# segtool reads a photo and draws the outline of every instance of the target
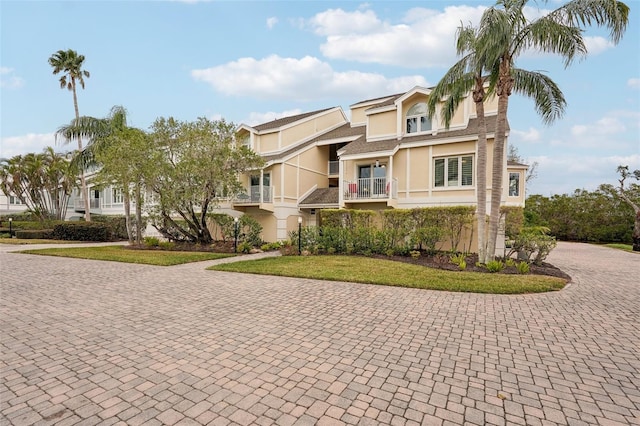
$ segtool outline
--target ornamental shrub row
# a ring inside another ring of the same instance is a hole
[[[113,236],[109,226],[102,223],[90,222],[65,222],[54,226],[52,238],[60,240],[79,241],[104,242],[113,240]]]
[[[310,252],[342,253],[400,255],[406,255],[415,249],[435,251],[446,241],[452,251],[468,251],[473,237],[473,221],[475,208],[471,206],[456,206],[454,207],[443,207],[383,210],[379,212],[369,210],[325,209],[320,211],[320,226],[303,228],[300,238],[302,248]],[[297,230],[289,233],[292,244],[296,245],[298,240]],[[466,231],[470,241],[462,241]]]

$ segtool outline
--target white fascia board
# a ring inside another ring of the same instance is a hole
[[[243,123],[236,127],[235,133],[239,132],[241,130],[246,130],[251,133],[257,133],[257,131],[252,127],[246,124]]]
[[[400,105],[407,99],[416,93],[422,93],[420,94],[430,95],[430,94],[432,90],[421,86],[416,86],[413,88],[397,99],[396,98],[395,103],[396,107]]]
[[[373,142],[385,140],[397,139],[396,134],[391,133],[391,134],[380,135],[375,137],[368,138],[367,137],[366,142]]]
[[[369,106],[373,106],[387,101],[392,98],[392,96],[388,96],[388,97],[379,98],[374,100],[366,101],[350,105],[350,109],[356,108],[360,108]]]
[[[327,129],[327,130],[322,133],[318,134],[314,134],[307,137],[298,141],[297,143],[290,145],[278,150],[267,151],[259,153],[260,155],[264,156],[277,155],[289,150],[296,146],[301,145],[307,142],[312,139],[319,137],[320,135],[328,133],[342,126],[347,123],[339,123]],[[316,144],[311,145],[315,146]]]
[[[462,136],[450,138],[445,138],[437,139],[429,141],[425,141],[405,142],[398,145],[401,148],[414,148],[419,147],[440,145],[464,142],[473,142],[477,141],[478,137],[477,135],[469,135],[465,136]],[[487,135],[488,140],[491,135]]]
[[[390,111],[395,111],[396,109],[396,105],[385,105],[387,106],[375,107],[365,110],[365,115],[369,115],[372,114],[385,112]]]
[[[397,152],[397,148],[393,150],[380,151],[361,153],[357,154],[353,154],[346,156],[341,156],[339,161],[345,161],[377,158],[393,156]]]
[[[350,136],[339,138],[330,139],[318,141],[315,145],[318,146],[330,145],[335,144],[346,142],[351,142],[357,139],[363,135],[352,135],[354,136]]]
[[[314,119],[334,112],[338,110],[342,113],[345,122],[348,122],[344,113],[341,107],[334,107],[327,110],[304,118],[282,126],[276,128],[268,129],[258,132],[259,136],[260,135],[282,131],[283,131]]]

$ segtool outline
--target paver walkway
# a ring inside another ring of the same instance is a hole
[[[281,424],[429,424],[471,425],[640,424],[640,256],[595,246],[561,243],[549,259],[574,277],[574,284],[560,292],[538,295],[506,296],[466,294],[205,271],[202,264],[158,267],[7,253],[6,245],[0,251],[1,272],[0,317],[0,424],[108,425]]]

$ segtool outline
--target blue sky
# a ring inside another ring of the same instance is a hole
[[[86,56],[85,67],[92,74],[78,94],[80,114],[105,117],[114,104],[128,109],[130,125],[147,129],[156,118],[172,116],[182,120],[193,120],[200,116],[254,125],[274,118],[339,105],[348,113],[348,106],[362,100],[405,91],[417,85],[432,86],[456,60],[453,37],[460,22],[477,22],[484,8],[492,5],[493,1],[374,1],[369,3],[348,1],[82,1],[0,1],[0,99],[1,103],[0,158],[37,151],[50,145],[63,152],[71,147],[55,145],[54,133],[59,126],[69,123],[74,114],[71,93],[61,89],[46,60],[57,50],[70,48]],[[510,98],[509,117],[512,132],[509,140],[527,162],[539,162],[538,176],[530,185],[527,192],[547,195],[572,192],[577,188],[594,189],[601,183],[615,183],[617,164],[640,169],[640,2],[630,1],[630,25],[620,45],[608,44],[605,32],[594,28],[586,31],[589,56],[565,70],[559,58],[530,52],[519,58],[518,67],[545,71],[559,84],[569,104],[564,118],[546,127],[535,113],[532,102],[514,95]],[[530,16],[539,15],[538,5],[551,9],[562,3],[553,0],[546,3],[531,1]]]

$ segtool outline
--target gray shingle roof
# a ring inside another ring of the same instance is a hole
[[[299,203],[300,206],[308,205],[310,206],[325,205],[329,206],[338,205],[339,201],[339,187],[332,187],[330,188],[318,188],[315,190]]]
[[[293,147],[281,153],[272,155],[264,156],[263,157],[265,161],[271,161],[286,157],[294,152],[301,150],[320,141],[336,139],[359,135],[364,137],[365,131],[365,126],[351,127],[350,123],[346,123],[341,126],[328,132],[315,137],[304,143]]]
[[[333,108],[333,107],[300,114],[281,118],[265,123],[256,126],[251,126],[258,131],[262,131],[272,129],[276,129],[283,126],[319,113],[324,112]]]

